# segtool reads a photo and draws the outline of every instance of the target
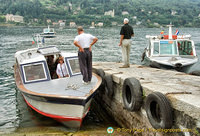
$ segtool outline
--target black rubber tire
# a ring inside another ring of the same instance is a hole
[[[105,85],[105,91],[106,95],[110,98],[112,98],[113,94],[114,94],[113,85],[112,75],[106,75],[105,77],[104,75]]]
[[[189,73],[191,75],[200,76],[200,70],[195,70],[197,71],[193,71]]]
[[[151,61],[149,66],[153,68],[157,68],[160,69],[161,68],[160,64],[156,63],[158,62],[153,61],[152,63]]]
[[[104,73],[103,69],[97,69],[96,73],[102,78],[102,81],[101,85],[104,86],[105,84],[104,75],[105,77],[105,71]]]
[[[173,116],[172,109],[171,105],[169,101],[166,97],[166,96],[159,92],[154,92],[150,94],[149,94],[146,99],[145,106],[146,111],[149,121],[154,128],[157,129],[161,128],[164,129],[170,129],[172,127],[173,123]]]
[[[143,97],[142,99],[143,93],[143,91],[140,83],[137,79],[132,77],[133,78],[129,78],[125,79],[124,83],[123,84],[122,93],[122,97],[124,105],[125,108],[130,111],[136,111],[140,110],[141,107],[143,103]]]

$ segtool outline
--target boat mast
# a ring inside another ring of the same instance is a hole
[[[169,39],[173,39],[172,36],[172,26],[173,26],[170,22],[170,25],[166,25],[169,27]]]

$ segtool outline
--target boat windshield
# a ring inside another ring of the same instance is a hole
[[[163,55],[177,55],[177,48],[176,41],[160,41],[160,54]]]
[[[49,31],[49,29],[44,29],[44,33],[48,33]]]
[[[176,55],[178,54],[176,41],[172,41],[164,40],[165,41],[155,42],[154,41],[154,45],[153,54],[156,55]]]
[[[46,80],[47,78],[47,76],[44,69],[45,69],[44,66],[44,65],[41,61],[40,63],[36,63],[24,65],[22,67],[24,75],[24,78],[25,82],[30,82],[37,81]]]

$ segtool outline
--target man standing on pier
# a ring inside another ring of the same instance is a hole
[[[77,29],[77,31],[79,35],[75,37],[74,41],[74,45],[78,47],[79,49],[78,54],[80,69],[81,73],[83,76],[84,85],[85,84],[87,84],[91,82],[92,76],[92,45],[96,43],[98,39],[94,36],[93,35],[84,33],[83,27],[81,26],[80,25]]]
[[[127,23],[129,23],[129,21],[126,17],[124,20],[124,24],[121,29],[120,34],[121,36],[119,46],[123,47],[122,48],[122,58],[124,65],[119,68],[126,68],[130,67],[129,59],[130,57],[130,53],[131,41],[131,37],[135,35],[134,34],[132,26],[131,26]]]

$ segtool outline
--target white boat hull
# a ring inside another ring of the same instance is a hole
[[[66,126],[72,128],[78,128],[81,126],[83,118],[85,117],[87,113],[88,113],[92,98],[84,105],[66,104],[58,104],[49,102],[45,102],[37,100],[35,100],[25,94],[23,94],[25,101],[28,105],[30,107],[38,113],[43,115],[54,119],[60,122]]]
[[[198,58],[196,57],[191,58],[177,57],[147,57],[148,60],[152,62],[155,62],[159,64],[168,66],[173,67],[177,67],[177,64],[181,64],[181,67],[184,67],[192,65],[198,61]]]

